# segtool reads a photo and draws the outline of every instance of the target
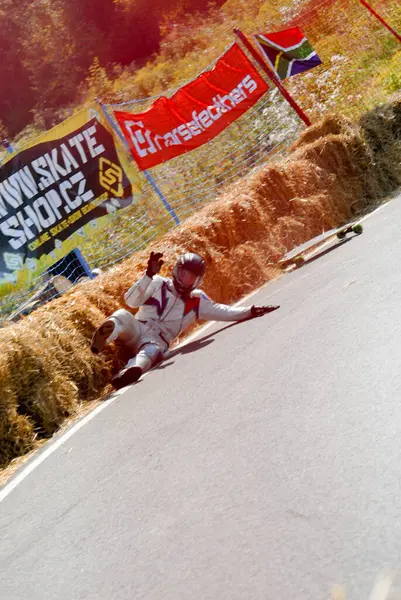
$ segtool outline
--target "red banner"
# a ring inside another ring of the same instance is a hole
[[[268,89],[268,85],[261,77],[236,42],[216,63],[214,68],[202,74],[196,79],[182,88],[169,99],[161,97],[145,112],[135,114],[115,111],[115,116],[126,138],[133,156],[140,169],[144,170],[188,152],[208,142],[255,104]]]

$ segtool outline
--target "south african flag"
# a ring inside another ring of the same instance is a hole
[[[272,68],[281,80],[295,75],[320,65],[322,62],[302,32],[297,26],[283,31],[272,33],[266,33],[254,35],[254,39],[266,58]]]

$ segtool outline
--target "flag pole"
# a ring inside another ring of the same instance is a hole
[[[234,27],[234,34],[244,45],[258,64],[263,70],[285,99],[291,106],[306,125],[310,127],[311,123],[309,118],[303,110],[284,87],[281,82],[274,73],[260,53],[255,49],[242,31]]]
[[[401,35],[396,32],[384,19],[384,18],[379,15],[365,0],[360,0],[360,3],[375,17],[397,38],[400,43],[401,41]]]

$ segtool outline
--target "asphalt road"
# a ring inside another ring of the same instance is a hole
[[[203,336],[126,392],[66,441],[0,503],[0,597],[5,600],[158,600],[327,599],[333,584],[345,584],[350,600],[365,600],[376,576],[386,567],[398,569],[401,562],[401,277],[401,197],[367,220],[364,234],[262,289],[251,302],[281,304],[281,309],[263,318],[216,331],[225,325],[212,326]]]

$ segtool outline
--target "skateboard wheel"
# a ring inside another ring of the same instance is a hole
[[[301,267],[305,262],[305,258],[303,257],[298,257],[294,262],[294,263],[296,266],[297,267]]]
[[[357,235],[360,235],[363,231],[363,226],[361,224],[357,224],[352,227],[352,231]]]
[[[346,232],[344,231],[339,231],[337,234],[337,238],[341,240],[345,238],[346,236]]]

